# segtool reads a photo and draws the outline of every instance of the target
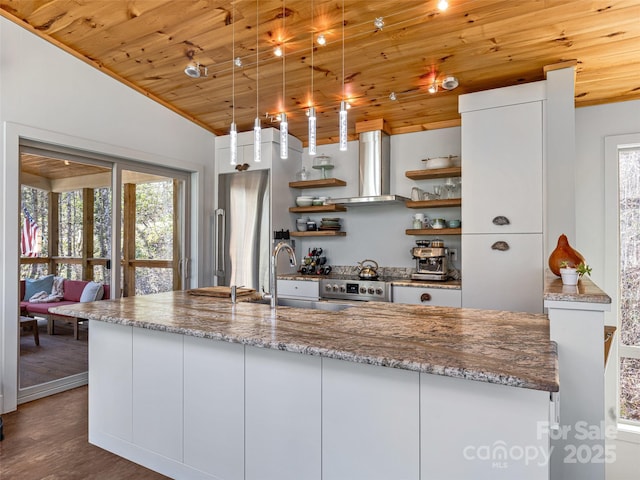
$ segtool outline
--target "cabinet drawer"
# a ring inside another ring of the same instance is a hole
[[[278,297],[299,298],[317,300],[319,299],[319,281],[288,280],[282,280],[278,279]]]
[[[415,304],[422,305],[442,306],[451,307],[461,307],[461,290],[451,289],[425,288],[415,287],[393,286],[393,303]]]
[[[479,235],[462,235],[462,249],[465,253],[462,258],[463,308],[471,308],[490,309],[542,313],[543,305],[543,234]]]

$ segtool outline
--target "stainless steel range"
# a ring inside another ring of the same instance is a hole
[[[328,299],[352,300],[361,301],[374,301],[391,302],[391,284],[381,280],[363,280],[355,277],[353,278],[324,278],[320,280],[320,297]]]

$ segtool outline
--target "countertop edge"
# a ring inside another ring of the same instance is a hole
[[[525,377],[497,371],[486,371],[486,369],[444,365],[428,362],[415,361],[411,359],[393,358],[382,355],[365,354],[355,351],[344,350],[309,344],[302,344],[297,341],[269,341],[254,335],[231,335],[216,329],[187,328],[173,325],[162,324],[155,321],[144,321],[118,316],[103,314],[95,311],[103,302],[93,302],[92,312],[85,311],[82,318],[116,324],[221,341],[308,355],[317,356],[371,365],[402,369],[420,373],[433,374],[508,386],[553,392],[559,390],[557,363],[557,347],[554,342],[549,341],[548,354],[552,355],[555,363],[554,372],[554,380],[533,375]],[[66,315],[78,316],[80,307],[77,305],[52,307],[51,312]],[[118,300],[104,302],[112,304]],[[355,306],[351,308],[357,311],[359,307]],[[263,308],[269,308],[266,304]]]
[[[553,274],[550,270],[546,270],[544,281],[545,282],[543,299],[546,301],[555,301],[578,302],[601,304],[611,304],[611,297],[602,290],[589,278],[585,276],[581,277],[576,286],[571,286],[563,285],[561,279]]]

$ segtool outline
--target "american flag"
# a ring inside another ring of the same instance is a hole
[[[40,237],[39,233],[40,229],[36,222],[29,213],[26,208],[23,207],[24,221],[21,238],[21,251],[23,256],[32,257],[36,257],[40,254],[41,246]]]

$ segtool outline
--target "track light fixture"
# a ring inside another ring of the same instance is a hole
[[[207,77],[208,71],[207,67],[203,67],[197,62],[192,62],[184,69],[184,73],[189,77],[194,78]]]

